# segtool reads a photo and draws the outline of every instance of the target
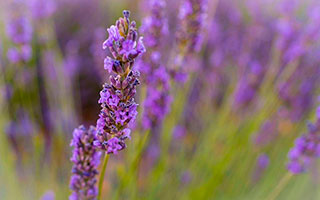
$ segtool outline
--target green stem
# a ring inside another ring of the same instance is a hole
[[[276,187],[268,197],[266,200],[275,200],[277,197],[288,183],[291,178],[293,174],[289,172],[280,180],[280,181]]]
[[[109,158],[109,154],[107,153],[105,153],[105,155],[102,168],[99,180],[99,184],[98,193],[97,200],[100,200],[101,199],[101,195],[102,191],[104,178],[107,165]]]

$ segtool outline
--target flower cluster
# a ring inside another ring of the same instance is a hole
[[[181,82],[185,82],[187,77],[186,67],[183,68],[181,67],[186,58],[195,53],[200,51],[202,45],[204,28],[204,24],[206,19],[207,13],[206,11],[208,6],[208,0],[184,0],[180,8],[178,16],[180,25],[177,31],[176,37],[178,49],[177,50],[177,55],[175,59],[175,66],[170,72],[176,81]]]
[[[308,126],[308,133],[301,136],[301,137],[297,138],[295,142],[295,146],[291,149],[288,155],[289,161],[288,166],[288,170],[295,174],[301,173],[307,170],[311,165],[315,159],[320,157],[320,133],[319,135],[320,127],[320,106],[317,110],[317,120],[316,124],[311,124],[311,122]]]
[[[169,110],[171,99],[170,94],[169,96],[170,85],[169,81],[170,77],[165,66],[164,67],[163,60],[164,42],[168,34],[168,26],[164,11],[166,5],[163,0],[154,0],[150,2],[150,12],[149,16],[145,17],[140,30],[144,35],[145,40],[145,44],[148,49],[147,53],[143,55],[139,63],[139,68],[143,75],[143,81],[147,83],[147,93],[144,104],[143,127],[146,129],[148,129],[155,125],[160,123],[168,112]]]
[[[22,61],[26,62],[30,60],[32,55],[32,49],[30,44],[32,37],[32,27],[30,22],[26,17],[21,15],[16,15],[18,16],[11,16],[11,17],[6,26],[6,31],[8,36],[11,40],[13,42],[14,46],[9,48],[7,54],[9,61],[13,63],[17,63]]]
[[[70,187],[73,191],[73,192],[69,199],[72,200],[80,200],[84,199],[88,200],[92,200],[96,199],[97,193],[97,189],[95,185],[97,181],[96,176],[98,173],[97,168],[99,164],[100,158],[101,153],[97,151],[93,144],[95,137],[96,131],[95,127],[91,126],[88,131],[83,125],[73,131],[73,138],[70,145],[74,147],[73,154],[71,160],[74,164],[72,170],[73,174],[71,178]]]
[[[138,79],[141,74],[137,71],[132,70],[135,59],[141,54],[145,52],[145,48],[142,41],[143,37],[138,38],[135,21],[130,22],[129,18],[130,14],[129,11],[123,11],[124,17],[117,20],[116,25],[113,25],[108,29],[109,37],[103,44],[104,49],[109,49],[113,57],[114,58],[108,57],[104,60],[104,68],[110,72],[110,83],[104,84],[103,89],[100,93],[99,103],[102,107],[96,127],[97,129],[97,140],[93,143],[100,149],[105,150],[110,154],[115,154],[126,147],[124,140],[130,137],[130,132],[129,125],[135,120],[137,113],[137,108],[138,104],[134,101],[134,96],[136,92],[136,88],[140,83]]]
[[[179,13],[179,18],[181,22],[181,26],[180,26],[178,31],[177,38],[178,44],[181,52],[180,53],[184,54],[196,52],[200,50],[202,42],[203,37],[202,33],[205,19],[207,15],[206,10],[208,6],[207,0],[184,0],[180,8]]]

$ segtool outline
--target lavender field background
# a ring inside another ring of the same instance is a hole
[[[320,199],[320,175],[318,158],[320,154],[320,0],[84,0],[0,0],[0,199],[31,200],[90,199],[212,199],[231,200]],[[104,177],[102,174],[106,157],[109,157]]]

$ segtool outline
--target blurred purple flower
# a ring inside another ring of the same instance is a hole
[[[270,163],[270,159],[269,159],[268,155],[264,154],[260,154],[258,158],[257,159],[255,168],[252,179],[253,179],[254,182],[257,182],[261,177]]]
[[[148,49],[148,52],[142,56],[137,65],[143,73],[142,80],[147,84],[147,94],[144,103],[143,102],[144,109],[142,125],[145,129],[149,129],[155,127],[160,124],[170,109],[171,98],[169,94],[170,86],[169,80],[170,78],[167,69],[163,64],[164,55],[164,42],[168,36],[168,26],[165,11],[166,3],[162,0],[153,0],[149,2],[150,8],[150,14],[144,18],[140,31],[144,34],[145,44]]]
[[[237,108],[242,108],[247,106],[253,101],[258,89],[259,89],[261,83],[263,78],[263,72],[264,72],[263,68],[260,63],[256,61],[255,63],[254,61],[249,64],[248,71],[244,73],[244,74],[241,78],[241,79],[238,83],[235,95],[235,99],[234,106]]]
[[[27,17],[22,14],[24,13],[19,13],[19,15],[11,15],[6,23],[6,31],[8,36],[11,40],[13,42],[13,46],[8,49],[7,56],[8,58],[11,63],[15,64],[22,61],[26,62],[30,60],[32,56],[32,50],[31,43],[33,31],[31,23]]]
[[[71,200],[81,200],[83,199],[92,200],[96,199],[97,193],[97,189],[95,185],[97,181],[96,176],[98,173],[97,168],[99,164],[100,160],[101,152],[98,152],[93,145],[96,133],[96,129],[92,125],[88,130],[83,126],[81,126],[73,131],[73,138],[70,145],[74,147],[72,156],[71,160],[74,164],[72,170],[73,175],[72,175],[70,183],[70,188],[74,191],[69,198]]]
[[[186,130],[184,126],[178,125],[174,128],[173,135],[174,139],[178,140],[183,138],[186,134]]]
[[[52,191],[48,191],[39,199],[44,200],[55,200],[55,193]]]
[[[56,10],[57,5],[56,4],[55,0],[27,0],[30,2],[28,2],[32,15],[35,20],[44,19],[49,17],[53,15]]]
[[[268,144],[276,138],[278,134],[277,129],[277,119],[275,120],[266,120],[261,127],[259,131],[253,138],[254,141],[252,142],[258,147],[262,147],[267,145]]]
[[[18,17],[10,18],[8,22],[7,23],[6,30],[8,35],[13,42],[17,44],[25,44],[30,43],[30,42],[32,38],[32,27],[30,21],[24,16],[20,16]]]
[[[308,133],[304,134],[296,139],[295,142],[295,146],[289,151],[288,155],[289,161],[287,166],[289,171],[290,171],[295,174],[298,174],[307,171],[310,167],[315,159],[320,157],[320,137],[319,133],[320,127],[320,119],[317,115],[317,120],[315,124],[308,124]],[[320,108],[318,107],[317,111]]]
[[[177,31],[176,38],[178,48],[177,51],[177,55],[174,60],[174,64],[170,71],[171,75],[176,81],[180,83],[184,83],[187,79],[188,69],[184,66],[188,66],[185,62],[185,58],[187,58],[201,50],[204,35],[204,28],[207,15],[208,0],[183,0],[179,10],[178,18],[179,18]]]
[[[265,154],[261,154],[258,158],[257,162],[257,166],[262,169],[264,169],[268,167],[270,160],[269,162],[269,157]]]
[[[179,46],[183,52],[180,53],[186,54],[200,51],[203,35],[202,35],[204,25],[207,15],[206,10],[207,12],[208,2],[207,0],[184,0],[180,8],[179,13],[179,19],[181,23],[180,27],[178,32],[177,39]]]

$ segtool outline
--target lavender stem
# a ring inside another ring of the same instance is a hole
[[[105,174],[106,169],[108,162],[109,158],[109,154],[107,153],[105,153],[103,164],[101,171],[101,174],[99,178],[99,182],[98,193],[97,200],[100,200],[101,198],[101,194],[103,187],[103,182]]]

